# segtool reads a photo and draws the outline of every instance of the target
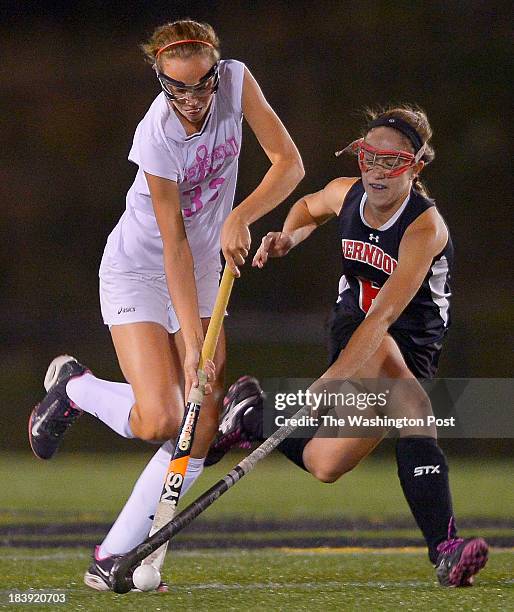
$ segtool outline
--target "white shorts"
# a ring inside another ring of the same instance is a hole
[[[100,274],[100,299],[102,316],[105,324],[109,326],[140,322],[154,322],[160,324],[170,333],[176,333],[180,328],[180,324],[173,308],[167,286],[165,275],[152,275],[134,272],[123,272],[115,270],[103,264]],[[195,272],[200,318],[207,318],[211,316],[214,307],[219,285],[221,265],[219,259],[202,266]]]

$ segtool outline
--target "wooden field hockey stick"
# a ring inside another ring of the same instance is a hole
[[[235,277],[229,268],[225,267],[202,349],[197,372],[198,378],[198,386],[190,389],[182,422],[179,431],[174,451],[169,464],[159,502],[156,509],[149,535],[156,533],[173,518],[180,496],[188,465],[196,427],[204,398],[207,379],[204,369],[205,362],[213,359]],[[165,558],[168,542],[164,542],[160,548],[152,550],[151,554],[144,559],[143,563],[152,565],[160,571]]]
[[[127,579],[127,574],[132,567],[159,549],[218,499],[222,495],[253,469],[258,462],[267,456],[287,437],[298,428],[294,425],[283,425],[249,455],[239,463],[225,476],[157,531],[152,534],[143,542],[124,555],[114,563],[110,578],[113,591],[123,593],[130,591],[131,584]],[[310,407],[304,405],[291,419],[291,423],[310,412]]]

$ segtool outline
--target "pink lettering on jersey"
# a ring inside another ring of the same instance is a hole
[[[202,190],[200,186],[196,186],[191,189],[184,192],[183,193],[184,196],[189,196],[191,204],[192,205],[183,209],[183,215],[187,218],[200,211],[203,207],[203,203],[201,198]]]
[[[195,154],[195,162],[185,170],[185,180],[194,185],[199,183],[211,174],[218,171],[222,166],[227,158],[237,156],[239,152],[239,147],[236,138],[232,136],[225,142],[219,145],[214,148],[210,154],[208,151],[206,145],[199,145]]]
[[[189,190],[184,191],[182,194],[183,197],[189,196],[189,200],[190,206],[182,207],[182,213],[185,218],[189,218],[203,209],[205,199],[209,196],[209,191],[213,191],[212,195],[207,199],[207,203],[215,201],[219,195],[218,187],[222,186],[225,181],[225,177],[217,177],[210,180],[208,184],[208,190],[206,193],[202,193],[202,186],[198,185]]]

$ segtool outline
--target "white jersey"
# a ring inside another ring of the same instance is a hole
[[[156,274],[164,274],[163,257],[163,246],[144,172],[177,182],[180,194],[180,203],[186,232],[196,268],[207,264],[215,259],[219,260],[221,226],[233,207],[242,135],[242,93],[244,64],[234,60],[221,60],[219,70],[219,86],[201,130],[189,137],[163,93],[158,95],[137,127],[128,159],[139,165],[136,177],[127,195],[125,211],[107,241],[101,268]]]

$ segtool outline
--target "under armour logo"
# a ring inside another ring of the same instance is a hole
[[[369,236],[369,240],[372,241],[374,240],[377,244],[379,241],[379,236],[372,233]]]

